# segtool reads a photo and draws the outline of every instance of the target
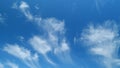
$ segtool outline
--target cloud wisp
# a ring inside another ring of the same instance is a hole
[[[29,42],[36,51],[44,56],[47,61],[52,64],[55,65],[55,63],[50,60],[47,56],[47,53],[51,51],[52,49],[47,42],[47,41],[37,36],[35,36],[29,40]]]
[[[42,33],[45,35],[35,35],[28,40],[31,45],[35,51],[36,51],[40,54],[42,54],[49,63],[53,65],[56,65],[56,63],[52,61],[53,60],[49,58],[47,54],[50,52],[53,52],[56,57],[59,58],[60,61],[69,63],[72,62],[72,59],[70,55],[70,48],[64,35],[65,33],[64,21],[57,20],[56,18],[48,18],[44,19],[41,17],[36,17],[30,13],[30,7],[26,2],[22,1],[18,7],[15,3],[15,7],[16,5],[18,10],[19,9],[25,16],[28,20],[34,22],[37,26],[38,27],[45,32]]]
[[[26,2],[22,1],[20,4],[20,6],[18,7],[24,14],[29,20],[33,20],[33,17],[29,11],[29,6]]]
[[[20,67],[16,64],[11,62],[7,62],[7,65],[11,68],[18,68]]]
[[[118,57],[118,50],[120,46],[119,43],[120,39],[119,41],[118,27],[115,23],[114,21],[106,21],[105,24],[101,25],[96,25],[98,26],[92,25],[90,25],[89,28],[85,29],[81,35],[81,40],[82,40],[87,43],[89,44],[85,44],[90,46],[88,46],[91,54],[100,56],[101,58],[101,60],[100,60],[102,64],[106,66],[106,68],[112,68],[116,66],[120,63],[120,60],[116,57]],[[115,61],[117,60],[118,62]]]
[[[114,3],[114,0],[94,0],[97,11],[100,12],[102,8],[106,6],[107,5]]]
[[[37,54],[32,55],[30,51],[29,50],[24,48],[25,47],[20,47],[20,46],[16,44],[10,45],[12,44],[8,44],[4,47],[4,51],[5,51],[9,54],[13,55],[13,56],[18,58],[19,59],[23,61],[21,62],[24,62],[28,67],[33,68],[39,68],[37,67],[41,68],[40,67],[38,60],[39,61]],[[10,63],[8,65],[12,66],[14,65]]]

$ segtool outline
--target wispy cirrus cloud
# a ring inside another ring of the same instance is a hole
[[[36,26],[39,27],[42,31],[43,29],[43,34],[45,35],[39,35],[41,36],[35,35],[31,38],[30,37],[29,42],[34,49],[35,50],[40,54],[42,54],[49,63],[53,65],[56,65],[56,63],[51,60],[53,59],[51,59],[46,55],[50,52],[53,52],[55,56],[59,58],[61,62],[62,61],[63,62],[68,61],[69,64],[69,61],[72,61],[72,59],[70,55],[70,48],[64,35],[65,33],[64,21],[57,20],[56,18],[48,18],[44,19],[41,17],[36,17],[30,13],[30,6],[25,2],[23,1],[19,4],[21,5],[17,5],[17,9],[19,9],[25,16],[28,20],[33,22],[38,25]]]
[[[38,24],[38,27],[42,28],[44,31],[45,34],[47,34],[41,37],[42,36],[35,36],[29,40],[30,44],[32,45],[35,50],[36,50],[41,54],[42,54],[46,57],[47,61],[54,65],[56,64],[49,60],[48,57],[46,55],[47,53],[52,52],[60,59],[64,62],[65,60],[67,61],[69,60],[67,59],[72,60],[70,56],[70,49],[67,42],[66,41],[65,37],[64,36],[65,31],[64,26],[64,22],[58,20],[54,18],[42,19],[40,18],[41,21],[36,20],[36,24]],[[44,51],[43,49],[44,47]],[[67,57],[69,58],[66,58]]]
[[[100,10],[107,5],[114,3],[114,0],[94,0],[96,8],[98,11],[98,12],[102,11]]]
[[[0,63],[0,68],[7,68],[5,67],[14,68],[19,68],[19,66],[18,65],[14,63],[9,61],[10,62]]]
[[[47,57],[47,53],[51,51],[52,49],[49,45],[47,41],[43,39],[38,36],[35,36],[29,40],[29,42],[36,51],[44,56],[47,61],[52,64],[55,65],[55,63],[53,62]]]
[[[83,30],[83,32],[81,36],[81,40],[82,40],[87,43],[89,43],[85,45],[89,45],[89,49],[91,54],[101,56],[101,60],[98,61],[101,61],[102,64],[106,66],[106,68],[113,68],[119,64],[120,62],[120,60],[116,57],[118,57],[118,50],[120,46],[119,45],[120,41],[119,43],[120,40],[119,39],[118,27],[115,23],[114,21],[106,21],[105,24],[101,25],[96,25],[98,26],[92,25],[90,25],[88,29]]]
[[[70,47],[69,47],[67,42],[65,41],[67,40],[62,40],[61,45],[61,46],[55,48],[54,52],[57,56],[58,57],[63,61],[69,63],[67,62],[72,63],[72,60],[70,54]]]
[[[38,60],[39,61],[37,54],[32,55],[30,51],[29,50],[24,48],[25,47],[20,47],[19,45],[15,44],[11,45],[13,44],[8,44],[4,47],[4,51],[5,51],[9,54],[13,55],[13,56],[18,58],[24,62],[28,67],[33,68],[38,68],[39,67],[40,68],[39,64]],[[14,64],[8,63],[8,65],[12,66]]]
[[[9,61],[9,62],[6,63],[9,67],[14,68],[18,68],[20,67],[16,64]]]
[[[22,1],[21,0],[20,6],[17,7],[24,13],[24,14],[29,20],[33,20],[33,16],[31,14],[29,10],[29,6],[26,2]]]

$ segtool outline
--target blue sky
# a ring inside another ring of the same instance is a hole
[[[33,0],[35,1],[29,0],[1,0],[0,3],[0,68],[119,68],[120,66],[120,54],[119,56],[120,50],[120,38],[119,34],[120,28],[119,24],[120,20],[120,9],[119,11],[120,5],[119,6],[120,1],[118,0]]]

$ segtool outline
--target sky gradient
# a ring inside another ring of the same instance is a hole
[[[120,19],[120,0],[33,0],[35,1],[29,0],[1,0],[0,3],[0,68],[119,68],[120,66],[120,25],[119,27]]]

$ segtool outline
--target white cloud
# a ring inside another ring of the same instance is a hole
[[[10,62],[7,62],[7,65],[12,68],[19,68],[19,66],[14,63]]]
[[[20,4],[19,8],[29,20],[33,20],[33,16],[30,14],[29,10],[29,6],[26,2],[22,1]]]
[[[20,47],[20,46],[16,44],[12,45],[11,44],[7,44],[4,48],[4,52],[5,51],[10,54],[22,60],[28,67],[33,68],[38,68],[39,67],[38,58],[38,56],[36,59],[36,54],[34,55],[31,54],[31,52],[23,47]]]
[[[51,47],[49,45],[46,40],[40,38],[40,37],[35,36],[31,39],[30,40],[30,44],[32,44],[34,49],[35,49],[40,53],[45,55],[47,52],[51,51]]]
[[[43,19],[43,21],[45,29],[46,29],[51,32],[63,32],[64,30],[64,22],[56,19],[54,18],[49,18],[47,19]]]
[[[51,51],[52,52],[59,58],[63,60],[60,60],[64,62],[64,61],[68,61],[68,58],[65,58],[69,56],[70,57],[69,50],[70,52],[70,49],[68,45],[68,44],[64,38],[65,38],[64,35],[65,32],[64,23],[63,21],[60,21],[54,18],[48,18],[46,19],[39,19],[42,21],[36,21],[36,24],[38,24],[38,27],[42,28],[44,30],[44,34],[46,35],[42,36],[42,38],[39,36],[36,37],[35,35],[31,40],[30,38],[30,42],[34,49],[38,51],[38,52],[43,54],[44,55]],[[44,49],[43,51],[43,47],[44,45]],[[69,59],[70,60],[72,58],[69,58]],[[48,60],[47,57],[46,59]],[[64,39],[64,43],[63,41]],[[38,47],[35,47],[36,46]]]
[[[52,49],[49,45],[47,41],[37,36],[35,36],[29,40],[30,43],[36,51],[43,55],[48,62],[54,65],[56,64],[50,60],[47,55],[47,53],[51,51]]]
[[[4,66],[1,62],[0,64],[0,68],[4,68]]]
[[[29,6],[26,2],[22,1],[20,5],[20,9],[25,9],[29,8]]]
[[[90,50],[92,54],[97,55],[103,56],[102,57],[102,64],[103,62],[105,66],[106,65],[107,68],[111,68],[114,67],[113,64],[117,64],[120,63],[120,61],[116,62],[114,61],[118,59],[114,56],[117,56],[118,51],[117,53],[119,47],[120,47],[118,44],[119,44],[118,41],[119,43],[118,31],[117,26],[114,21],[106,21],[104,25],[100,25],[96,26],[90,25],[91,26],[87,29],[83,30],[83,31],[81,39],[85,42],[89,44],[86,45],[90,45],[90,49],[88,50]]]
[[[54,53],[57,54],[61,51],[62,52],[63,50],[63,52],[68,50],[69,52],[69,48],[68,45],[65,40],[61,43],[61,46],[56,48],[55,49]]]
[[[67,40],[63,40],[60,44],[62,45],[60,46],[59,46],[54,49],[54,53],[58,56],[56,57],[60,57],[58,58],[63,61],[65,63],[72,63],[72,61],[69,51],[70,53],[70,49],[67,42],[65,41]]]
[[[60,61],[64,61],[62,62],[69,60],[65,57],[69,57],[68,56],[70,57],[70,49],[67,42],[66,41],[64,36],[65,30],[64,25],[64,21],[57,20],[56,18],[48,18],[44,19],[40,17],[36,17],[31,14],[29,10],[30,8],[30,7],[26,2],[22,1],[20,4],[19,9],[24,14],[27,19],[33,22],[39,26],[36,27],[38,27],[45,32],[43,34],[45,35],[39,36],[34,35],[33,37],[29,39],[29,42],[36,51],[40,54],[42,54],[49,63],[55,65],[55,64],[47,55],[47,53],[52,52],[59,58],[65,59]],[[65,42],[62,41],[64,40]],[[72,58],[68,58],[70,59]],[[57,50],[58,49],[60,50]],[[63,55],[65,56],[62,56]]]

